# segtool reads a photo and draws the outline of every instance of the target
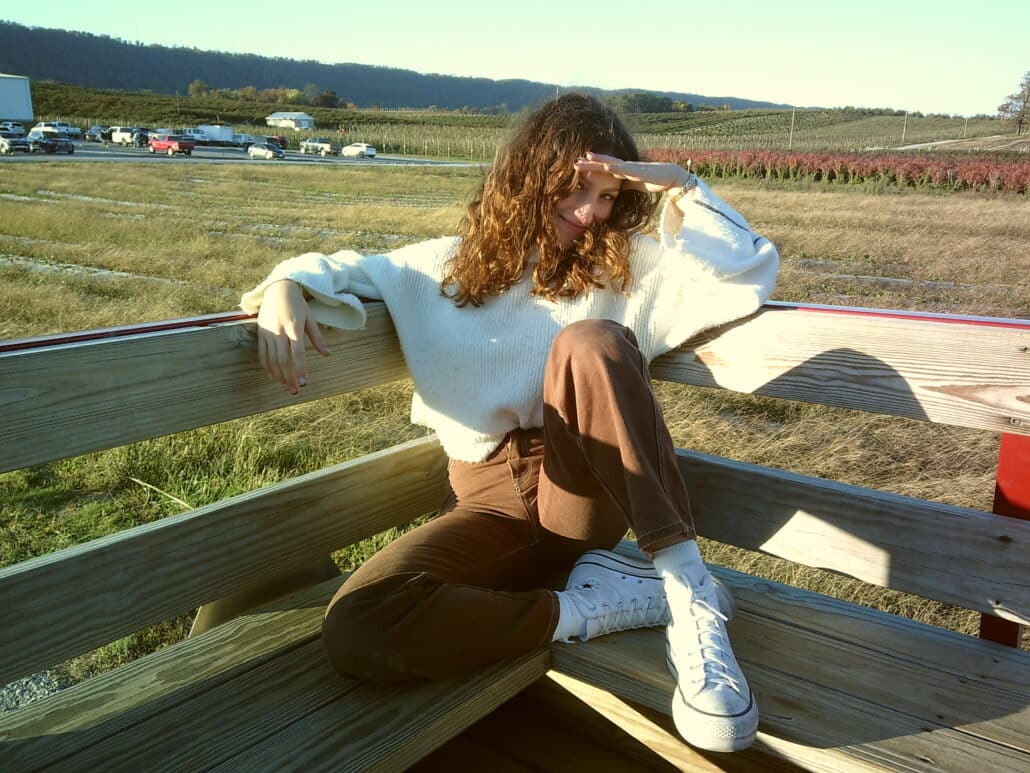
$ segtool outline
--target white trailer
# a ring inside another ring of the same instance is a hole
[[[29,81],[28,77],[0,73],[0,120],[7,120],[20,122],[33,120],[34,115],[33,111]]]
[[[204,133],[206,144],[215,145],[229,146],[233,144],[234,129],[230,126],[220,125],[198,125],[196,128]]]

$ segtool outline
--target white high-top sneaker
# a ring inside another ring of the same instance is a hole
[[[586,621],[586,634],[576,637],[584,641],[608,633],[642,627],[669,625],[671,619],[663,580],[651,562],[645,558],[631,558],[609,551],[597,549],[586,552],[579,558],[571,571],[565,592]],[[731,619],[734,612],[734,603],[731,595],[725,587],[713,579],[719,609],[723,611],[727,619]]]
[[[668,666],[677,683],[673,700],[673,718],[678,731],[688,743],[702,749],[724,752],[741,750],[750,746],[755,739],[759,718],[757,704],[733,653],[725,626],[726,616],[721,612],[716,587],[708,574],[702,583],[693,585],[681,576],[666,584],[667,594],[673,620],[666,632]]]

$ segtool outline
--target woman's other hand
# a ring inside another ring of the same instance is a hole
[[[330,354],[299,285],[291,280],[281,280],[270,285],[265,291],[258,314],[258,354],[261,365],[270,379],[280,382],[286,392],[296,395],[307,382],[304,335],[307,335],[315,349],[324,356]]]
[[[624,189],[632,189],[650,192],[661,192],[672,189],[685,187],[692,182],[693,176],[680,165],[669,163],[624,161],[616,157],[596,153],[588,152],[585,157],[576,161],[575,168],[581,174],[592,172],[603,172],[625,181]]]

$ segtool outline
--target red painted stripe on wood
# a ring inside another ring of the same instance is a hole
[[[142,334],[206,326],[247,319],[253,316],[241,311],[239,312],[228,312],[185,318],[75,332],[0,341],[0,353],[43,347],[77,343]]]
[[[888,318],[906,319],[954,324],[1011,328],[1030,331],[1030,320],[930,313],[898,310],[875,309],[858,307],[836,306],[769,301],[762,308],[769,311],[782,310],[796,310],[806,312]]]

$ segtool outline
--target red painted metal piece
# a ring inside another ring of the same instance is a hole
[[[1030,437],[1004,433],[1002,437],[998,464],[993,512],[1002,515],[1030,520]],[[981,618],[980,634],[982,638],[1016,647],[1020,646],[1021,626],[1017,623],[985,614]]]

